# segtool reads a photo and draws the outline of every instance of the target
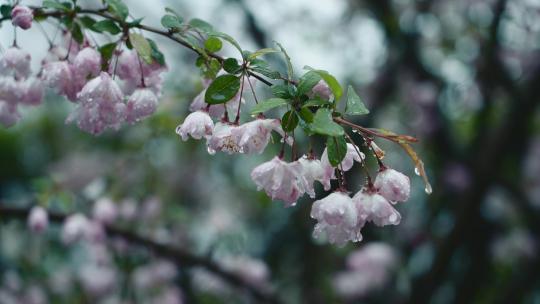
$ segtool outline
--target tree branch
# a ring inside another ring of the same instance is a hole
[[[105,226],[107,235],[119,237],[134,245],[147,248],[154,252],[155,254],[168,259],[183,267],[190,266],[202,267],[218,276],[234,286],[245,290],[261,303],[280,303],[277,297],[268,291],[264,291],[244,279],[236,274],[225,269],[218,264],[208,259],[193,254],[183,249],[166,244],[159,243],[148,238],[143,237],[129,231],[113,226]],[[0,221],[4,221],[9,219],[26,220],[29,212],[28,208],[18,208],[5,206],[0,204]],[[49,213],[49,219],[54,222],[63,222],[68,215],[57,213]]]

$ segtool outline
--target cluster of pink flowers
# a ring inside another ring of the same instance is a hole
[[[38,78],[31,77],[30,62],[30,55],[17,47],[7,48],[0,61],[0,123],[7,127],[12,126],[21,118],[17,110],[18,105],[37,105],[41,103],[43,95],[43,84],[51,88],[77,105],[75,110],[67,117],[67,122],[76,122],[79,128],[96,136],[109,128],[117,129],[124,123],[133,124],[151,115],[156,111],[159,95],[162,88],[162,74],[167,68],[156,62],[149,64],[141,60],[135,50],[120,50],[116,51],[111,62],[104,62],[99,51],[85,40],[82,44],[78,44],[66,33],[62,44],[53,46],[42,61],[42,67]],[[27,28],[28,17],[27,10],[21,7],[14,7],[12,17],[13,23],[20,27]]]
[[[31,76],[30,59],[30,54],[16,47],[12,47],[5,50],[0,61],[0,123],[6,127],[14,125],[20,118],[18,110],[19,105],[33,106],[41,104],[43,94],[43,88],[40,80]]]
[[[129,50],[119,51],[115,64],[110,64],[107,71],[103,71],[104,64],[100,53],[85,41],[81,47],[72,41],[70,51],[58,47],[52,50],[47,58],[43,63],[43,80],[47,85],[77,104],[75,111],[69,115],[67,122],[75,121],[81,130],[98,135],[108,128],[117,129],[125,122],[134,123],[154,113],[157,107],[159,94],[162,84],[161,73],[167,69],[157,63],[148,64],[139,60],[137,53]],[[115,75],[120,79],[115,79]]]
[[[384,287],[388,282],[391,276],[391,271],[397,267],[398,261],[398,256],[394,249],[385,243],[374,242],[363,246],[350,254],[347,258],[346,262],[347,270],[338,273],[333,280],[333,284],[336,291],[341,297],[348,299],[356,299],[365,296],[370,292]]]
[[[410,182],[408,177],[401,173],[395,170],[387,168],[383,168],[378,174],[373,185],[368,185],[362,189],[351,198],[348,193],[340,191],[333,192],[328,196],[314,203],[311,212],[311,217],[318,221],[315,227],[314,236],[317,238],[324,235],[328,238],[329,242],[342,246],[348,241],[356,242],[362,240],[361,230],[367,222],[371,222],[378,226],[397,225],[400,223],[401,217],[400,213],[393,207],[396,203],[408,201],[410,190]]]
[[[281,127],[280,119],[268,119],[260,117],[252,121],[242,124],[230,122],[228,118],[236,113],[240,104],[244,102],[241,98],[240,93],[224,105],[207,105],[204,101],[204,96],[206,88],[194,99],[190,107],[191,113],[185,118],[184,122],[176,128],[176,132],[185,142],[190,136],[195,139],[206,139],[207,143],[208,153],[213,154],[219,151],[231,154],[236,153],[257,154],[261,154],[270,142],[272,131],[276,132],[283,137],[285,137],[285,133]],[[214,119],[221,119],[220,121],[214,123]]]
[[[314,202],[311,213],[311,217],[318,220],[313,233],[316,238],[326,236],[329,242],[342,246],[349,241],[357,242],[362,240],[361,230],[366,222],[373,222],[376,226],[397,225],[401,219],[400,213],[394,209],[393,204],[407,201],[410,193],[410,179],[398,171],[383,167],[379,172],[373,184],[369,183],[352,198],[342,188],[322,199]],[[231,154],[235,153],[258,154],[262,153],[270,141],[272,130],[281,135],[283,141],[290,142],[278,119],[266,119],[261,116],[243,124],[230,123],[228,119],[228,111],[237,109],[241,101],[238,96],[224,105],[207,105],[204,101],[205,88],[194,100],[190,108],[193,112],[187,116],[184,122],[176,128],[176,132],[184,141],[191,137],[198,140],[206,138],[208,151],[211,155],[219,151]],[[328,157],[328,152],[326,148],[319,160],[312,155],[305,155],[292,162],[284,161],[281,155],[254,168],[251,173],[251,177],[259,190],[263,190],[274,200],[284,201],[286,207],[294,206],[305,193],[315,199],[315,181],[319,182],[327,192],[331,189],[331,181],[336,179],[336,167],[342,172],[350,171],[356,162],[362,163],[365,157],[357,146],[347,142],[347,152],[338,166],[332,166]],[[325,81],[320,81],[309,94],[320,98],[333,99],[331,91]],[[214,118],[221,118],[219,122],[214,122]]]

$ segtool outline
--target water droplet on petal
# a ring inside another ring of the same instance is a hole
[[[425,188],[425,193],[428,194],[432,194],[432,186],[429,184],[427,184]]]
[[[208,146],[207,148],[207,152],[211,155],[213,155],[217,152],[215,150]]]

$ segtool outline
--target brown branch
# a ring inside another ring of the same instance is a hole
[[[218,264],[208,259],[193,254],[186,250],[172,245],[159,243],[124,229],[113,226],[105,226],[107,235],[119,237],[134,245],[144,247],[149,249],[157,255],[175,262],[181,267],[192,266],[202,267],[223,279],[234,286],[245,290],[261,303],[280,303],[279,299],[273,294],[260,288],[245,280],[235,273],[228,271]],[[9,219],[26,220],[29,212],[28,208],[18,208],[5,206],[0,204],[0,221],[4,221]],[[63,222],[67,216],[66,214],[56,213],[49,213],[49,219],[54,222]]]

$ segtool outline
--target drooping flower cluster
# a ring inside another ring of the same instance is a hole
[[[341,272],[336,275],[333,280],[333,284],[337,294],[344,298],[351,300],[365,296],[370,292],[384,287],[388,282],[391,276],[391,271],[396,268],[398,261],[398,256],[394,249],[388,245],[384,243],[373,242],[364,246],[350,254],[346,259],[347,270]]]
[[[42,68],[37,79],[31,76],[30,63],[30,54],[16,47],[7,49],[0,60],[0,123],[7,127],[11,126],[19,120],[18,105],[40,105],[43,95],[42,83],[76,104],[76,110],[68,116],[67,122],[75,122],[81,130],[97,135],[109,128],[117,129],[124,123],[133,124],[153,114],[156,110],[162,85],[162,74],[167,68],[156,62],[149,64],[141,59],[135,50],[119,50],[113,53],[113,59],[105,60],[99,50],[84,39],[80,45],[67,32],[63,37],[63,42],[51,47],[47,55],[42,61]],[[32,11],[24,7],[16,6],[12,13],[12,22],[23,29],[32,21]]]
[[[271,139],[272,131],[274,131],[285,138],[285,133],[281,126],[280,120],[276,119],[267,119],[259,117],[249,122],[242,124],[238,124],[238,119],[234,122],[230,122],[228,117],[240,112],[239,105],[244,102],[240,92],[227,103],[219,105],[210,105],[205,103],[204,98],[206,91],[206,87],[200,94],[195,97],[190,107],[191,112],[185,119],[183,123],[176,128],[176,133],[185,141],[190,137],[199,140],[204,138],[207,142],[208,153],[213,154],[219,151],[231,154],[235,153],[256,154],[261,154],[267,146]],[[214,118],[221,118],[221,121],[214,122]]]
[[[53,53],[44,61],[42,75],[44,82],[61,94],[77,104],[76,110],[68,117],[67,122],[76,122],[80,129],[93,134],[99,134],[108,128],[117,129],[125,122],[134,123],[154,113],[157,107],[158,97],[162,83],[161,74],[166,68],[156,63],[148,64],[141,61],[135,51],[122,51],[114,64],[107,62],[103,62],[101,54],[94,48],[90,46],[80,46],[67,51],[55,49]],[[103,65],[108,66],[107,71],[103,71]],[[113,79],[116,74],[121,81]],[[71,45],[77,44],[71,41]]]
[[[346,193],[340,192],[335,192],[313,204],[311,216],[318,221],[313,235],[317,238],[325,233],[330,242],[340,245],[344,245],[348,241],[359,241],[362,239],[360,230],[366,222],[371,222],[378,226],[395,225],[399,225],[401,218],[401,214],[391,205],[408,200],[410,189],[410,185],[409,178],[395,170],[387,168],[383,168],[379,173],[373,185],[369,184],[363,188],[351,198]],[[342,218],[346,217],[345,213],[348,213],[351,218],[354,216],[356,220],[352,226],[353,221],[335,221],[337,214]],[[339,201],[340,208],[335,207]]]
[[[0,124],[6,127],[12,126],[21,118],[17,108],[21,105],[30,106],[35,106],[41,103],[43,95],[43,88],[40,80],[31,76],[31,70],[30,66],[31,58],[29,53],[16,47],[11,47],[4,51],[2,58],[0,60]]]

